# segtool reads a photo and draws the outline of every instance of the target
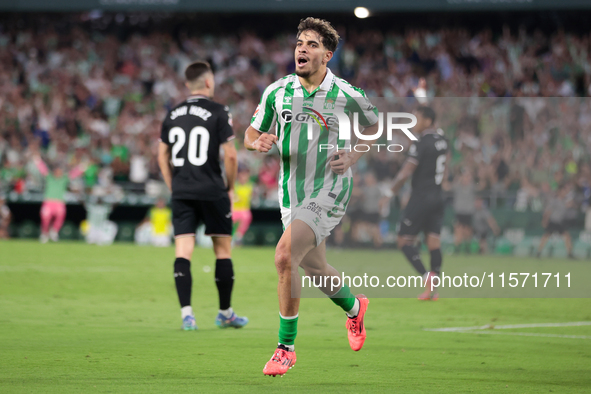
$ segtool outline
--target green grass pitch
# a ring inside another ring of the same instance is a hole
[[[428,328],[591,321],[591,299],[445,299],[434,302],[420,302],[414,299],[372,299],[366,316],[367,338],[363,351],[356,353],[348,348],[344,314],[327,299],[302,299],[297,344],[298,364],[282,378],[263,377],[262,369],[277,344],[278,313],[272,248],[243,248],[234,251],[236,279],[233,301],[234,310],[249,317],[250,324],[242,330],[220,330],[213,324],[217,309],[217,296],[213,276],[214,255],[209,249],[197,249],[193,259],[193,306],[200,331],[188,332],[180,331],[180,315],[172,276],[173,250],[122,244],[106,247],[88,246],[81,243],[40,244],[29,241],[0,241],[0,393],[125,393],[292,392],[506,393],[591,392],[591,326],[526,328],[498,331],[503,334],[424,331]],[[443,257],[447,267],[459,267],[475,260],[509,270],[512,259],[493,257]],[[376,252],[376,258],[383,258],[411,273],[401,254],[394,252]],[[534,259],[521,263],[535,265]]]

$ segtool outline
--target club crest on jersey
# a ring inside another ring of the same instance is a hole
[[[328,98],[324,103],[324,109],[333,110],[335,109],[335,99],[331,98]]]

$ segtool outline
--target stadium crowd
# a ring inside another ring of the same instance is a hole
[[[161,122],[167,110],[186,96],[182,75],[186,66],[194,59],[209,59],[216,72],[216,100],[230,106],[237,138],[240,142],[266,85],[293,71],[294,29],[267,40],[252,32],[228,35],[194,35],[155,29],[145,35],[135,31],[123,15],[120,21],[104,14],[93,21],[90,13],[27,26],[3,21],[0,31],[0,193],[42,190],[42,178],[33,161],[39,151],[50,167],[72,168],[84,162],[85,173],[69,187],[76,191],[122,189],[143,191],[147,182],[160,180],[156,157]],[[432,30],[407,30],[403,33],[368,29],[341,31],[342,40],[329,67],[338,75],[363,89],[370,98],[438,97],[431,103],[440,115],[439,123],[452,145],[452,163],[447,179],[453,184],[463,172],[469,172],[476,189],[518,209],[542,210],[543,196],[568,182],[577,213],[587,208],[591,193],[591,100],[583,98],[591,95],[591,36],[558,31],[551,35],[506,27],[495,34],[487,28],[476,32],[456,27]],[[253,182],[253,207],[275,205],[279,164],[277,156],[248,154],[239,142],[240,165],[249,169]],[[358,166],[359,173],[374,172],[378,183],[387,183],[399,169],[405,156],[368,154]],[[126,28],[123,40],[116,27]]]

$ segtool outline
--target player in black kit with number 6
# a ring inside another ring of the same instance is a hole
[[[411,130],[416,134],[420,134],[419,139],[410,146],[407,160],[394,181],[393,190],[395,195],[408,178],[412,175],[412,190],[410,199],[404,211],[398,236],[398,246],[412,265],[425,279],[425,290],[418,298],[422,300],[434,300],[438,298],[437,292],[431,290],[431,278],[440,274],[442,263],[442,256],[440,246],[440,234],[444,211],[444,204],[441,185],[444,180],[445,175],[448,146],[446,139],[434,127],[435,113],[431,107],[421,106],[416,109],[415,114],[418,124]],[[421,260],[419,250],[416,244],[416,238],[420,231],[424,233],[431,259],[431,271],[427,272]]]
[[[216,256],[215,279],[219,295],[219,312],[214,323],[222,328],[231,327],[240,328],[248,323],[248,318],[235,315],[230,305],[234,276],[231,254],[232,217],[231,202],[237,170],[237,153],[235,148],[231,117],[228,108],[211,100],[215,86],[213,73],[208,62],[196,62],[186,67],[186,85],[192,94],[168,113],[162,125],[161,142],[159,146],[158,161],[165,181],[172,193],[173,224],[175,237],[175,248],[174,277],[180,304],[183,330],[196,330],[197,326],[191,304],[192,280],[190,262],[195,243],[195,231],[200,223],[205,223],[205,233],[212,237],[214,252]],[[225,183],[222,177],[219,156],[220,146],[224,152]]]

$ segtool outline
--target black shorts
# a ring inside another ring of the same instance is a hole
[[[550,235],[555,233],[562,234],[566,231],[566,229],[563,223],[559,223],[549,222],[546,228],[545,229],[545,234],[549,234]]]
[[[363,213],[361,210],[357,209],[354,210],[348,210],[346,211],[346,215],[349,217],[352,222],[357,222],[363,219]]]
[[[172,201],[173,222],[174,232],[175,236],[184,235],[194,235],[198,226],[203,222],[205,225],[205,234],[211,236],[231,236],[232,232],[232,212],[229,198],[227,196],[219,200],[213,201],[174,199]]]
[[[490,232],[488,229],[487,230],[481,231],[475,231],[474,235],[475,235],[476,238],[482,241],[486,240]]]
[[[362,213],[360,216],[359,220],[363,222],[372,224],[373,225],[377,225],[380,223],[381,219],[380,214],[376,212],[372,213]]]
[[[421,231],[425,234],[440,234],[444,215],[444,204],[442,198],[428,198],[414,199],[412,195],[404,210],[400,226],[399,236],[407,235],[414,236],[418,235]]]
[[[468,227],[472,227],[472,214],[456,214],[456,223]]]

